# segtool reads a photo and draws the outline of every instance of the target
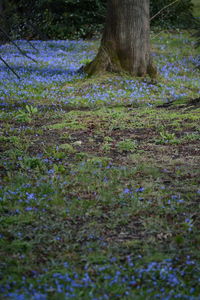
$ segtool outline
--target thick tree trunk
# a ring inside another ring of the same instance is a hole
[[[3,2],[5,0],[0,0],[0,29],[4,24],[4,9],[3,5],[4,7]],[[5,39],[2,33],[0,31],[0,44],[4,44],[3,43]]]
[[[150,54],[150,40],[149,0],[108,0],[106,23],[99,50],[97,55],[91,63],[85,66],[84,71],[89,75],[101,73],[106,71],[127,73],[133,76],[144,76],[148,73],[151,77],[155,77],[156,73],[156,69],[152,62]]]
[[[0,0],[0,14],[4,13],[3,12],[3,0]]]

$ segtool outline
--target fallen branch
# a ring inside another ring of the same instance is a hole
[[[20,53],[29,59],[36,63],[37,63],[37,61],[28,55],[25,53],[27,52],[25,52],[13,41],[5,31],[1,28],[0,29],[0,30],[8,39],[20,52]]]
[[[164,10],[173,5],[177,2],[181,0],[175,0],[175,1],[171,3],[164,7],[153,16],[150,18],[150,22],[151,21],[156,17]]]
[[[29,45],[37,52],[39,52],[39,50],[28,40],[26,40]],[[2,19],[6,19],[5,18],[0,12],[0,16]],[[0,1],[1,1],[2,0],[0,0]],[[8,38],[8,35],[7,36]]]
[[[13,72],[11,73],[14,73],[17,78],[20,79],[20,77],[8,63],[0,56],[0,60]]]
[[[26,41],[38,54],[39,51],[30,41],[26,39]]]

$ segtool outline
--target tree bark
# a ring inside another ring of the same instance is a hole
[[[3,0],[0,0],[0,14],[3,14]]]
[[[107,71],[121,73],[127,73],[133,76],[144,76],[148,74],[152,77],[156,77],[156,69],[152,61],[150,54],[150,28],[149,5],[149,0],[108,0],[106,22],[98,54],[92,62],[84,67],[84,71],[89,75],[102,73]]]

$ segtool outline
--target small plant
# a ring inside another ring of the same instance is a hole
[[[191,142],[192,141],[196,141],[200,140],[200,134],[198,133],[188,133],[181,139],[183,142],[186,141]]]
[[[101,151],[109,152],[111,150],[112,144],[107,142],[103,144],[101,148],[103,150]]]
[[[26,105],[25,108],[26,112],[30,115],[33,115],[38,113],[38,111],[37,107],[33,107],[32,105]]]
[[[60,149],[67,152],[68,153],[74,153],[75,151],[75,150],[72,145],[71,145],[67,143],[63,144],[62,143],[59,147]]]
[[[26,122],[30,123],[32,120],[33,115],[37,114],[38,113],[38,109],[37,108],[32,106],[33,105],[26,105],[25,108],[25,110],[22,109],[18,111],[15,117],[16,120],[20,122]]]
[[[32,119],[28,113],[27,115],[27,112],[23,110],[19,110],[16,115],[15,118],[17,121],[21,122],[25,122],[30,123]]]
[[[119,152],[134,152],[137,148],[137,143],[134,141],[130,139],[126,139],[122,141],[121,141],[116,144],[116,146]]]
[[[21,167],[24,169],[42,169],[43,165],[44,166],[42,161],[39,158],[35,157],[31,157],[25,156],[20,162]]]
[[[57,160],[63,159],[66,155],[67,154],[63,151],[60,151],[55,149],[54,152],[53,150],[51,154],[54,159],[59,159]]]
[[[174,144],[178,143],[178,141],[174,133],[171,133],[167,131],[161,131],[160,133],[159,131],[160,137],[159,139],[156,139],[156,144]]]
[[[82,59],[80,62],[80,64],[85,65],[89,64],[91,61],[91,59],[89,59],[85,58],[87,59]]]
[[[56,173],[64,173],[65,171],[65,167],[63,165],[55,164],[53,166],[55,174]]]
[[[107,136],[105,137],[104,138],[104,142],[101,147],[102,151],[109,152],[110,151],[112,147],[112,143],[113,139],[111,137]]]
[[[191,232],[193,227],[193,220],[190,218],[186,218],[182,225],[183,228],[188,231]]]
[[[113,140],[110,136],[106,136],[104,139],[105,142],[112,142]]]

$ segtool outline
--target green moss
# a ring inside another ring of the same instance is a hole
[[[66,151],[68,153],[74,153],[76,151],[73,147],[72,145],[66,143],[64,144],[59,145],[59,148],[62,150]]]

